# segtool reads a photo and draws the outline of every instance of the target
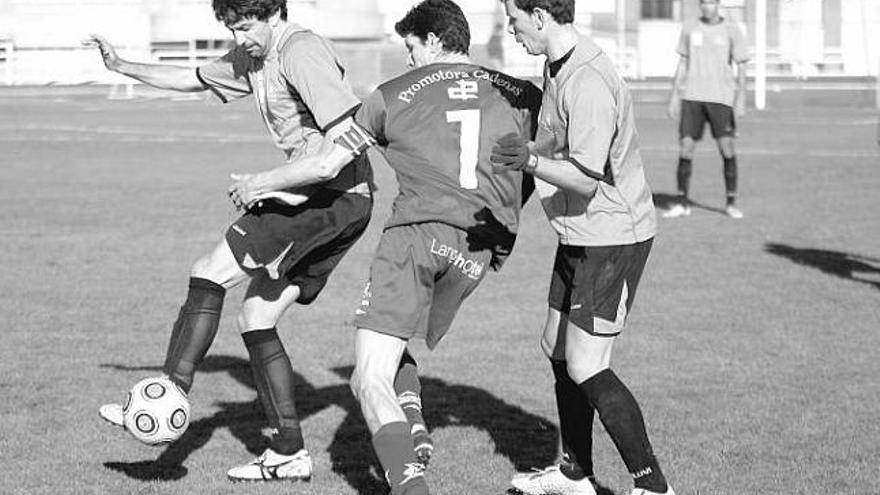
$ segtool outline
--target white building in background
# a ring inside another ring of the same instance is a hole
[[[222,53],[231,36],[213,17],[209,0],[0,0],[0,84],[27,84],[103,82],[119,81],[104,70],[94,52],[80,48],[80,41],[91,32],[102,33],[121,48],[123,55],[136,60],[194,64]],[[880,0],[768,0],[768,70],[771,75],[794,77],[851,76],[877,76],[880,56]],[[616,60],[623,74],[633,78],[670,77],[678,59],[675,51],[682,20],[699,14],[699,0],[577,0],[577,26],[590,34]],[[354,78],[370,86],[405,69],[402,46],[392,27],[416,0],[288,0],[291,19],[335,40],[350,66]],[[473,57],[481,63],[500,66],[517,75],[540,75],[541,59],[527,56],[505,31],[506,22],[498,0],[458,0],[472,25]],[[739,22],[753,42],[756,0],[722,0],[725,15]]]

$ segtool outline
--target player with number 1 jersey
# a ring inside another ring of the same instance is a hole
[[[541,99],[541,91],[530,83],[468,63],[436,63],[421,67],[383,84],[367,98],[354,119],[376,138],[398,179],[399,192],[386,227],[437,221],[470,232],[483,232],[496,237],[481,239],[488,242],[510,242],[512,238],[503,234],[515,234],[523,195],[521,174],[495,174],[488,159],[493,141],[511,132],[531,140]],[[493,218],[503,230],[485,229],[487,220],[494,225]]]

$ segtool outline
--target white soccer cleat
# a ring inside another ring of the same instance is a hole
[[[309,453],[304,448],[291,455],[278,454],[269,447],[263,454],[247,464],[230,469],[227,473],[229,479],[234,482],[245,481],[274,481],[279,480],[302,481],[310,481],[313,467]]]
[[[685,205],[681,203],[676,203],[662,214],[662,217],[667,218],[674,218],[691,215],[691,208],[689,205]]]
[[[533,473],[517,473],[511,481],[513,488],[524,495],[596,495],[595,489],[589,478],[584,478],[580,480],[573,480],[561,473],[559,465],[554,465]]]
[[[635,488],[631,493],[631,495],[675,495],[674,490],[669,486],[666,492],[661,493],[655,492],[640,488]]]
[[[120,404],[111,403],[102,405],[99,409],[99,414],[101,418],[115,426],[124,428],[124,419],[123,406]]]
[[[729,217],[733,219],[741,219],[745,216],[742,211],[733,205],[728,205],[725,210],[725,214]]]

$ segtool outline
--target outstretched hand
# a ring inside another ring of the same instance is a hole
[[[237,210],[247,210],[253,207],[262,205],[263,200],[272,199],[285,203],[291,206],[297,206],[304,203],[309,199],[308,195],[297,192],[285,191],[264,191],[256,185],[255,174],[231,174],[230,176],[234,183],[228,187],[227,193]]]
[[[120,59],[114,48],[103,36],[96,34],[90,34],[88,39],[82,41],[83,46],[97,47],[99,50],[106,68],[112,71],[116,71],[119,65]]]

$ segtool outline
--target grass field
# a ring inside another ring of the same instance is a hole
[[[131,383],[158,370],[193,260],[213,246],[235,215],[224,194],[228,173],[273,167],[279,159],[249,101],[223,106],[165,99],[106,100],[105,93],[85,90],[0,90],[0,235],[2,247],[0,314],[5,322],[0,355],[0,494],[384,494],[375,472],[369,436],[346,382],[352,361],[351,320],[395,186],[390,171],[378,164],[378,205],[369,232],[344,261],[315,305],[296,309],[281,322],[281,332],[299,374],[298,405],[317,473],[310,484],[233,485],[225,480],[225,470],[261,452],[265,445],[245,351],[232,322],[243,291],[231,292],[218,339],[193,387],[194,421],[185,438],[168,448],[148,448],[100,421],[95,411],[102,402],[121,399]],[[876,494],[880,460],[880,358],[880,162],[876,112],[842,92],[820,106],[782,104],[742,121],[739,148],[744,221],[731,221],[718,212],[724,201],[720,159],[707,141],[695,159],[694,198],[703,205],[688,219],[660,220],[660,231],[627,329],[616,349],[614,366],[640,400],[658,456],[678,494]],[[521,239],[502,273],[491,274],[461,312],[450,334],[433,354],[415,345],[425,378],[426,415],[438,448],[428,474],[433,494],[503,494],[514,471],[550,463],[556,456],[556,417],[550,369],[537,346],[555,240],[536,201],[526,207]],[[637,108],[645,161],[658,205],[666,205],[674,192],[675,134],[660,104],[644,100]],[[597,421],[595,446],[598,480],[616,494],[627,494],[632,485],[615,450]]]

